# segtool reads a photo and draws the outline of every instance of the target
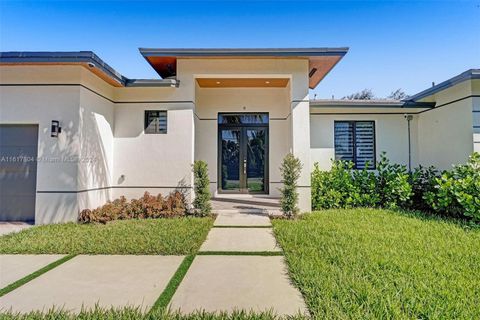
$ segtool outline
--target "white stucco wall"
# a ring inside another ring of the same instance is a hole
[[[160,193],[166,194],[178,187],[192,187],[191,166],[193,162],[193,105],[189,103],[171,103],[124,103],[115,105],[115,135],[114,158],[113,194],[115,198],[124,195],[128,198],[139,197],[146,191],[156,194]],[[144,110],[167,110],[167,134],[144,134]]]
[[[367,121],[375,121],[376,161],[380,159],[381,152],[386,152],[388,157],[392,162],[401,164],[408,165],[408,124],[401,110],[375,110],[376,113],[364,114],[347,114],[350,113],[358,113],[358,110],[350,109],[341,109],[340,112],[345,114],[340,114],[338,109],[333,108],[329,109],[322,108],[323,115],[319,110],[312,108],[310,129],[311,145],[311,163],[312,169],[315,162],[318,163],[321,169],[328,170],[331,168],[331,159],[335,159],[334,140],[334,121],[348,120]],[[412,166],[417,165],[417,145],[416,141],[417,131],[418,116],[414,115],[411,125],[411,136]],[[392,114],[382,114],[382,112],[387,113]]]
[[[114,148],[114,138],[113,134],[114,124],[114,104],[110,101],[81,86],[80,91],[79,111],[80,127],[80,159],[78,165],[77,185],[78,195],[78,206],[80,211],[87,208],[95,208],[104,204],[109,200],[112,200],[111,186],[113,172],[114,156],[113,152]],[[100,93],[107,94],[112,94],[110,85],[109,86],[86,70],[82,69],[82,82],[90,88]]]
[[[419,163],[423,165],[433,165],[442,170],[449,169],[455,164],[465,163],[469,156],[473,151],[473,102],[472,97],[468,98],[472,93],[471,89],[472,81],[465,81],[452,87],[440,92],[429,98],[435,101],[437,107],[433,110],[422,113],[419,116],[418,124],[419,132],[418,136],[419,150]]]
[[[36,211],[35,216],[37,224],[76,220],[78,211],[77,192],[77,174],[78,170],[77,161],[80,155],[80,123],[78,109],[80,98],[80,86],[41,86],[29,85],[38,82],[54,84],[68,84],[80,80],[80,67],[40,67],[18,68],[2,65],[0,73],[0,84],[23,84],[18,86],[0,86],[0,124],[39,124],[38,143],[37,184]],[[50,137],[51,120],[59,120],[62,127],[62,134],[57,138]]]

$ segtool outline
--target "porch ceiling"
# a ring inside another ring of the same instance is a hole
[[[261,87],[268,87],[283,88],[287,86],[289,82],[289,78],[197,78],[198,85],[202,88],[229,88],[242,87],[246,88]]]

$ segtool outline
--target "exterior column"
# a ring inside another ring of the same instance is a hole
[[[310,122],[309,101],[308,92],[304,99],[298,100],[293,100],[291,106],[291,116],[292,152],[299,159],[303,165],[300,178],[298,182],[299,204],[300,212],[302,213],[311,211],[311,191],[310,140]]]

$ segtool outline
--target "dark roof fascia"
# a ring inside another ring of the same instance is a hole
[[[167,49],[159,48],[139,48],[140,53],[145,57],[153,56],[176,57],[224,57],[241,56],[258,57],[281,56],[287,57],[306,56],[343,56],[348,52],[349,48],[347,47],[340,47],[338,48],[224,48],[212,49],[200,48],[196,49],[174,48]]]
[[[435,107],[435,102],[425,102],[403,101],[399,100],[395,101],[381,101],[377,100],[373,101],[365,100],[360,101],[344,100],[341,99],[337,100],[310,100],[310,107],[319,108],[405,108],[412,108],[416,109],[421,108],[425,108],[427,109]]]
[[[175,79],[127,79],[125,85],[127,87],[171,87],[178,88],[180,83],[180,81]]]
[[[467,80],[480,79],[480,69],[470,69],[450,79],[440,83],[432,87],[414,95],[409,98],[410,101],[416,101],[424,98],[451,87],[462,82]]]
[[[122,75],[97,56],[96,54],[91,51],[81,51],[77,52],[0,52],[0,63],[91,63],[94,67],[98,68],[113,79],[124,85],[127,79],[127,78]]]

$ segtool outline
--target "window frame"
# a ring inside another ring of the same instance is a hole
[[[144,110],[144,134],[167,134],[168,132],[168,110]],[[150,131],[147,131],[147,130],[149,123],[148,124],[149,114],[151,112],[158,112],[159,114],[164,113],[166,119],[165,130],[164,132],[159,129],[159,130],[154,132]]]
[[[337,160],[336,151],[337,150],[335,146],[336,142],[336,133],[335,135],[336,127],[336,123],[349,123],[353,124],[353,147],[352,145],[353,151],[353,162],[355,170],[362,170],[365,168],[357,168],[357,147],[356,130],[356,126],[358,122],[365,122],[372,123],[373,133],[373,162],[370,167],[367,168],[367,170],[376,170],[376,161],[377,157],[376,146],[377,141],[376,132],[376,120],[334,120],[334,131],[333,140],[335,160]],[[345,161],[347,160],[342,160]]]

